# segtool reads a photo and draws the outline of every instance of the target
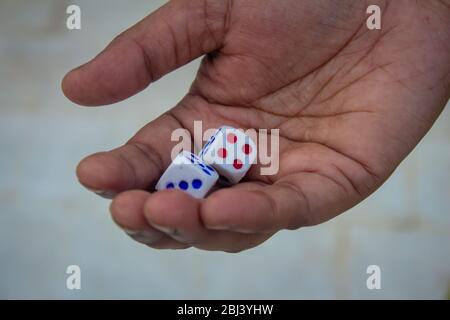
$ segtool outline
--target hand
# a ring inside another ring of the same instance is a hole
[[[235,252],[256,246],[280,230],[314,225],[332,218],[355,205],[377,189],[424,136],[442,110],[450,95],[450,1],[430,1],[236,0],[173,0],[118,37],[94,60],[70,72],[63,81],[63,89],[67,97],[78,104],[92,106],[118,102],[142,90],[157,79],[196,58],[206,54],[190,91],[178,105],[144,127],[125,145],[112,151],[95,154],[83,160],[77,170],[80,182],[89,189],[105,194],[116,195],[111,205],[112,218],[135,239],[155,248],[185,248],[193,246],[203,249]],[[204,200],[197,200],[180,191],[149,192],[171,160],[170,133],[181,126],[191,131],[195,120],[203,120],[203,129],[229,125],[239,128],[280,128],[280,170],[275,176],[260,176],[258,165],[252,168],[245,183],[217,191]],[[382,31],[369,31],[366,26],[366,7],[375,2],[382,8]]]

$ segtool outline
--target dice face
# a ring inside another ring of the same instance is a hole
[[[196,198],[204,198],[216,183],[219,177],[217,172],[210,166],[205,163],[198,157],[194,154],[184,151],[177,156],[161,177],[155,188],[156,190],[175,189],[179,189],[184,191]]]
[[[207,142],[200,153],[200,157],[208,164],[214,167],[219,174],[219,182],[224,185],[229,185],[238,183],[245,175],[250,168],[256,158],[256,145],[250,137],[239,130],[229,127],[221,127],[216,132]]]

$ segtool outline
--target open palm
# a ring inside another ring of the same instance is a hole
[[[112,151],[95,154],[82,161],[77,170],[80,181],[88,188],[104,195],[115,196],[111,209],[114,220],[136,240],[156,248],[185,248],[192,246],[204,249],[236,252],[259,244],[281,229],[294,229],[324,222],[360,202],[382,184],[431,127],[450,96],[450,9],[447,1],[369,1],[379,5],[383,11],[382,30],[370,31],[366,26],[366,1],[298,0],[204,0],[180,1],[170,2],[118,37],[93,61],[70,72],[63,81],[63,90],[70,99],[82,105],[102,105],[120,101],[138,92],[165,74],[204,54],[204,59],[189,92],[178,105],[140,130],[126,145]],[[170,162],[172,131],[178,128],[193,130],[193,122],[202,120],[204,129],[227,125],[247,129],[280,129],[280,171],[274,176],[261,176],[259,166],[254,166],[242,184],[217,191],[204,200],[197,200],[180,191],[149,192]]]

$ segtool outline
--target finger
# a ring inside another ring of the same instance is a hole
[[[151,189],[164,170],[171,161],[170,157],[173,144],[170,139],[172,131],[181,126],[174,118],[166,114],[153,121],[142,129],[125,145],[109,152],[103,152],[92,155],[81,161],[77,169],[77,175],[80,183],[90,190],[102,195],[114,196],[116,194],[127,190],[136,189]]]
[[[110,211],[113,219],[120,228],[127,234],[136,241],[158,249],[166,249],[170,248],[175,249],[187,248],[187,245],[174,240],[168,236],[149,225],[143,214],[143,207],[150,194],[144,191],[134,190],[119,195],[111,202]]]
[[[204,54],[219,48],[224,34],[227,8],[227,1],[214,1],[193,0],[189,1],[171,1],[119,36],[101,53],[90,62],[68,73],[61,84],[66,97],[79,104],[90,106],[108,104],[120,101],[140,91],[165,74]]]
[[[298,182],[300,177],[291,177],[296,179],[292,182],[289,180],[281,180],[272,185],[268,185],[257,183],[246,183],[231,188],[219,190],[206,199],[202,208],[202,219],[207,229],[218,230],[226,230],[250,234],[257,233],[275,232],[282,229],[295,229],[308,224],[307,220],[311,213],[311,208],[302,187]]]
[[[181,191],[176,190],[166,191],[154,193],[148,198],[144,208],[144,215],[147,220],[154,228],[163,232],[177,241],[191,245],[201,249],[210,250],[219,250],[231,252],[238,252],[256,246],[272,235],[269,234],[248,235],[225,231],[221,231],[209,230],[205,228],[200,218],[202,200],[198,200]]]

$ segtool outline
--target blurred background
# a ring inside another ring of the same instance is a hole
[[[0,298],[85,299],[218,299],[237,298],[272,299],[423,298],[446,299],[450,283],[450,108],[446,109],[431,131],[382,188],[362,204],[333,220],[317,227],[282,232],[257,248],[237,254],[203,252],[195,249],[180,251],[155,251],[132,241],[115,226],[108,214],[109,202],[85,190],[78,184],[74,171],[79,160],[90,153],[113,148],[122,144],[142,126],[172,106],[184,95],[198,67],[197,61],[162,79],[140,94],[114,106],[105,108],[79,108],[64,98],[60,89],[60,82],[65,72],[93,57],[116,35],[165,2],[152,0],[103,0],[87,1],[41,0],[35,1],[0,0],[0,294]],[[69,4],[80,5],[82,13],[82,30],[69,31],[66,27],[66,9]],[[73,264],[81,266],[82,290],[66,289],[66,267]],[[366,267],[374,264],[381,267],[381,290],[368,290],[366,286]]]

